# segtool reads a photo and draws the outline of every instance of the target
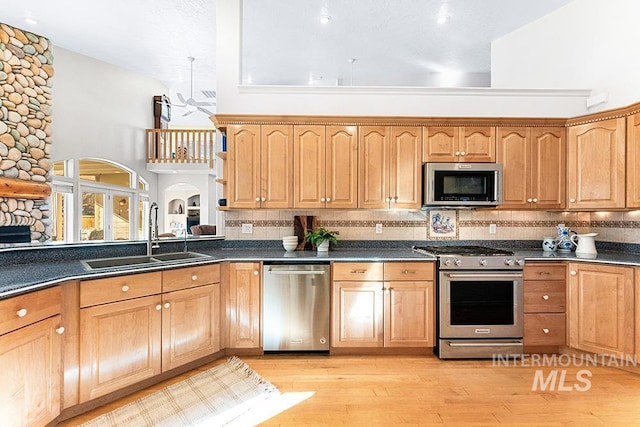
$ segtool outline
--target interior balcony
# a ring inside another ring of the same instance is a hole
[[[147,170],[157,173],[171,173],[175,171],[185,171],[192,173],[214,174],[215,160],[215,129],[146,129],[147,141]]]

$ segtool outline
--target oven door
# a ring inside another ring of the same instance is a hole
[[[439,338],[487,339],[492,338],[523,338],[523,272],[506,271],[441,271],[439,275]]]

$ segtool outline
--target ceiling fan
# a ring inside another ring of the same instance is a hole
[[[178,99],[183,104],[171,104],[178,107],[183,107],[187,110],[182,116],[187,116],[197,111],[199,111],[208,115],[212,115],[214,113],[209,110],[203,107],[211,106],[215,106],[217,104],[215,102],[203,101],[196,101],[193,97],[193,63],[195,60],[195,58],[190,56],[188,58],[190,62],[190,95],[187,99],[179,92],[176,94]],[[211,91],[214,99],[216,95],[215,91]]]

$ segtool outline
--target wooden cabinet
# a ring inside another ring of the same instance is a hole
[[[514,128],[497,128],[497,162],[503,164],[503,202],[499,208],[504,209],[563,209],[565,202],[565,153],[566,145],[564,136],[565,132],[564,128],[542,128],[514,127]]]
[[[524,268],[524,341],[525,351],[536,351],[535,347],[543,347],[547,351],[553,346],[556,352],[559,346],[566,344],[566,265],[559,263],[527,263]]]
[[[260,324],[260,305],[261,299],[260,292],[261,286],[260,263],[240,262],[232,262],[229,266],[229,278],[227,298],[227,316],[229,339],[228,346],[233,349],[240,348],[257,349],[261,347]]]
[[[61,407],[62,349],[62,336],[64,329],[61,324],[60,307],[60,288],[56,287],[0,301],[0,324],[2,328],[0,335],[0,369],[2,373],[0,392],[0,407],[3,425],[18,426],[44,426],[49,424],[59,415]]]
[[[230,208],[292,208],[293,180],[293,127],[286,125],[232,125],[227,128],[227,145],[228,149],[227,162],[229,170],[226,174],[229,193],[227,203]]]
[[[84,281],[80,283],[80,403],[84,402],[120,389],[220,350],[220,284],[220,266],[216,264],[208,266],[194,266],[158,272],[136,274]]]
[[[574,348],[590,352],[621,357],[632,357],[635,353],[634,272],[634,268],[600,264],[582,263],[569,263],[569,345]]]
[[[422,143],[422,131],[420,127],[380,126],[362,126],[360,130],[358,151],[359,155],[359,200],[358,207],[371,209],[388,208],[417,209],[421,206],[421,200],[422,196],[420,151]]]
[[[332,293],[332,337],[331,344],[333,348],[410,347],[432,347],[434,343],[435,309],[434,298],[434,263],[410,262],[386,263],[334,263],[332,269],[333,274]]]
[[[294,208],[357,208],[358,133],[356,126],[350,126],[299,125],[294,127]]]
[[[567,191],[568,202],[566,206],[568,210],[586,210],[620,208],[625,208],[625,117],[599,121],[569,127],[568,132]]]
[[[627,131],[626,136],[626,146],[627,150],[626,155],[626,208],[640,208],[640,113],[636,113],[626,118]]]
[[[490,126],[480,127],[433,127],[423,127],[424,141],[422,159],[423,162],[496,162],[495,147],[496,138],[495,135],[495,127]]]

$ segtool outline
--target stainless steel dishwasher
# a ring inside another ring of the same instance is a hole
[[[263,272],[263,351],[329,351],[330,283],[330,265],[326,263],[317,263],[265,262]]]

